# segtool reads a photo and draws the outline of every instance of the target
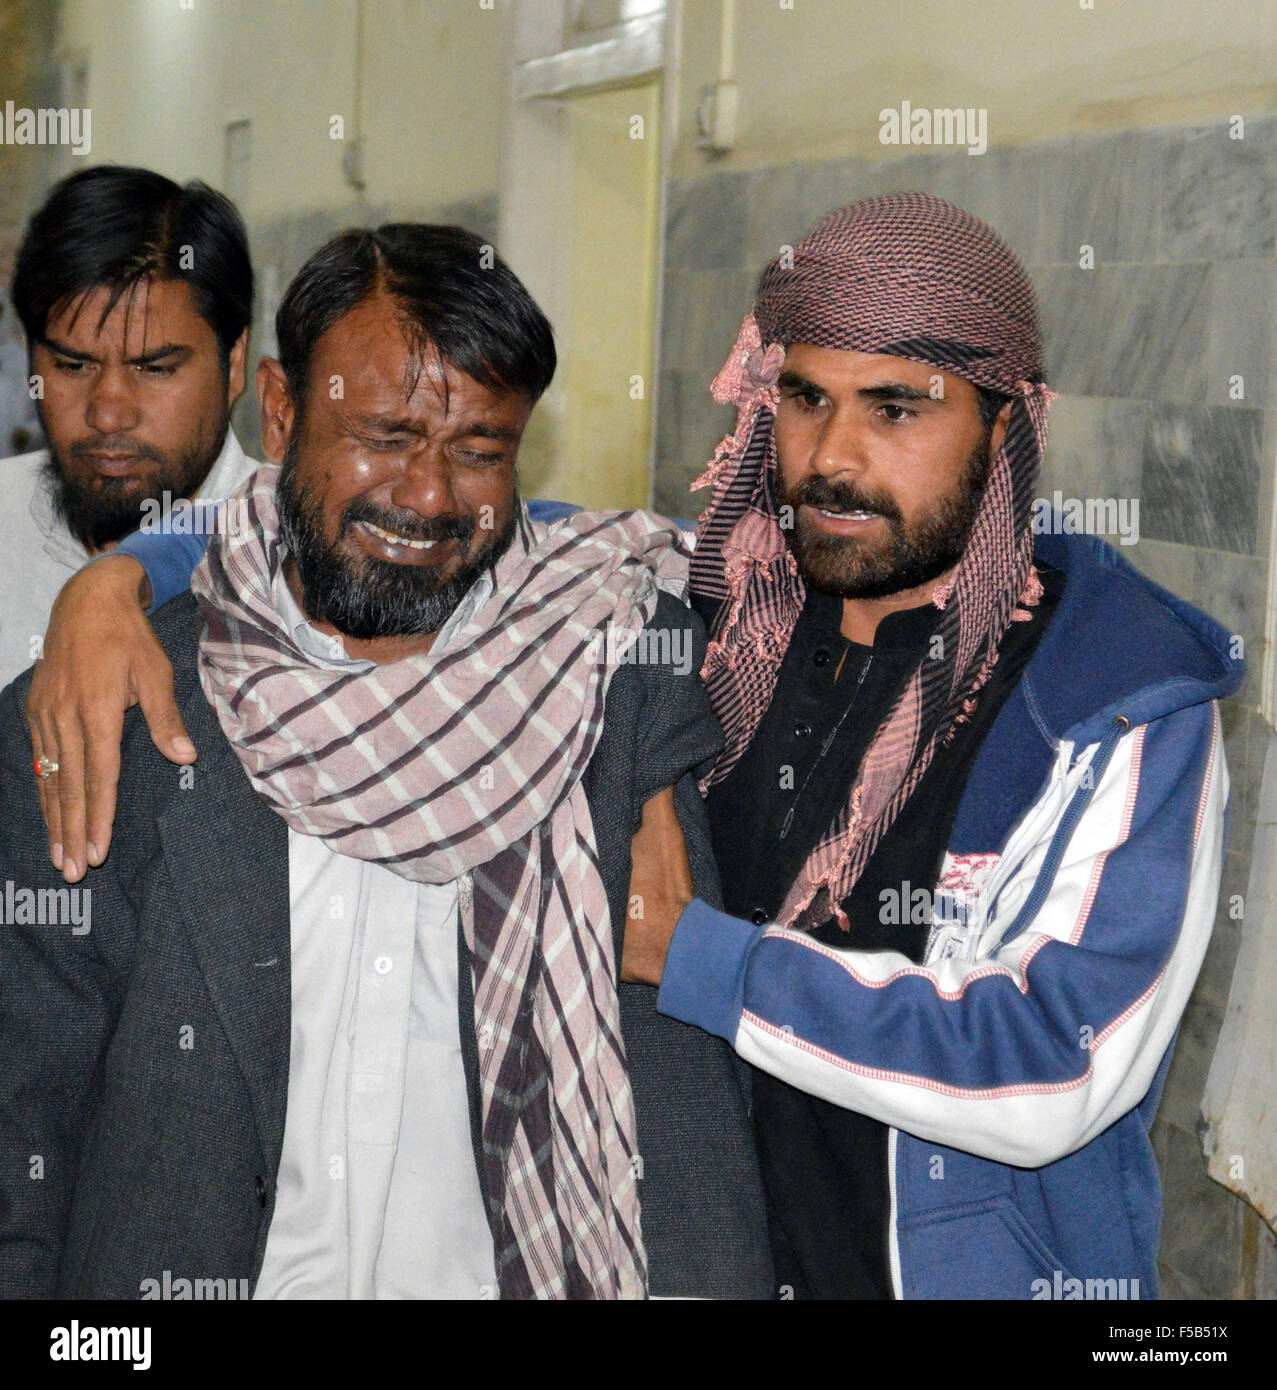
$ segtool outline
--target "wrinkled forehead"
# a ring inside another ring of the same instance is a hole
[[[309,365],[311,387],[341,394],[333,399],[359,398],[429,416],[480,415],[525,416],[531,407],[524,394],[504,385],[499,379],[479,381],[446,358],[435,342],[412,322],[389,297],[378,295],[363,300],[329,326],[318,340]]]
[[[97,285],[78,292],[52,307],[45,325],[45,338],[81,348],[108,346],[130,353],[144,352],[160,340],[196,345],[213,333],[200,313],[189,285],[185,281],[145,277],[123,286]]]

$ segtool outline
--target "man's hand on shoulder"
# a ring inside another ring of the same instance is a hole
[[[688,857],[671,787],[648,800],[644,806],[641,827],[632,842],[632,876],[621,966],[621,981],[659,985],[672,935],[682,912],[695,896]]]
[[[174,700],[172,668],[145,615],[150,590],[142,566],[129,555],[107,554],[84,567],[63,588],[54,605],[42,657],[36,665],[26,704],[34,758],[49,758],[59,770],[37,781],[53,862],[71,884],[105,859],[112,834],[124,715],[129,706],[140,703],[157,748],[173,763],[192,764],[196,755]]]

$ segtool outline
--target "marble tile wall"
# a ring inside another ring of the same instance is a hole
[[[1074,138],[969,157],[962,150],[878,161],[841,161],[673,180],[669,187],[657,423],[656,509],[694,517],[706,500],[687,489],[734,416],[709,398],[709,384],[730,347],[762,266],[828,209],[874,193],[917,188],[949,198],[992,223],[1025,262],[1039,290],[1050,383],[1057,392],[1040,494],[1139,500],[1139,540],[1121,552],[1154,580],[1203,608],[1243,639],[1250,666],[1242,691],[1222,709],[1232,792],[1230,838],[1216,931],[1183,1025],[1153,1136],[1165,1182],[1164,1295],[1171,1297],[1277,1297],[1277,1238],[1249,1207],[1207,1177],[1196,1132],[1200,1099],[1227,998],[1242,926],[1228,914],[1231,896],[1245,892],[1268,726],[1258,713],[1277,418],[1273,326],[1277,303],[1277,117],[1247,121],[1244,140],[1230,140],[1226,125]],[[1082,247],[1093,248],[1094,269],[1081,269]]]

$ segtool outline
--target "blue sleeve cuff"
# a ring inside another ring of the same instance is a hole
[[[193,571],[203,556],[209,539],[203,534],[145,532],[137,531],[124,538],[118,548],[120,552],[130,555],[142,564],[150,584],[153,600],[149,613],[188,590]]]
[[[657,1002],[658,1012],[696,1026],[734,1044],[743,1007],[744,980],[749,954],[766,929],[718,911],[699,899],[694,899],[681,914],[670,943]]]

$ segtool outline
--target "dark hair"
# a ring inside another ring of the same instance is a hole
[[[986,431],[991,428],[1002,408],[1010,398],[988,388],[976,386],[978,395],[977,406],[981,422]]]
[[[401,308],[406,332],[419,348],[429,344],[454,368],[491,389],[500,386],[525,394],[534,404],[551,382],[557,362],[551,325],[520,280],[481,239],[460,227],[396,222],[375,229],[348,229],[322,246],[304,264],[287,289],[275,318],[279,356],[295,403],[304,403],[311,355],[320,337],[349,311],[378,290],[392,296]]]
[[[233,202],[198,180],[182,186],[151,170],[105,164],[80,171],[58,182],[28,225],[17,253],[11,294],[30,346],[44,338],[50,316],[83,294],[105,286],[112,292],[102,322],[123,296],[148,279],[179,280],[190,285],[199,312],[216,336],[225,370],[231,349],[252,320],[253,276],[246,231]]]

